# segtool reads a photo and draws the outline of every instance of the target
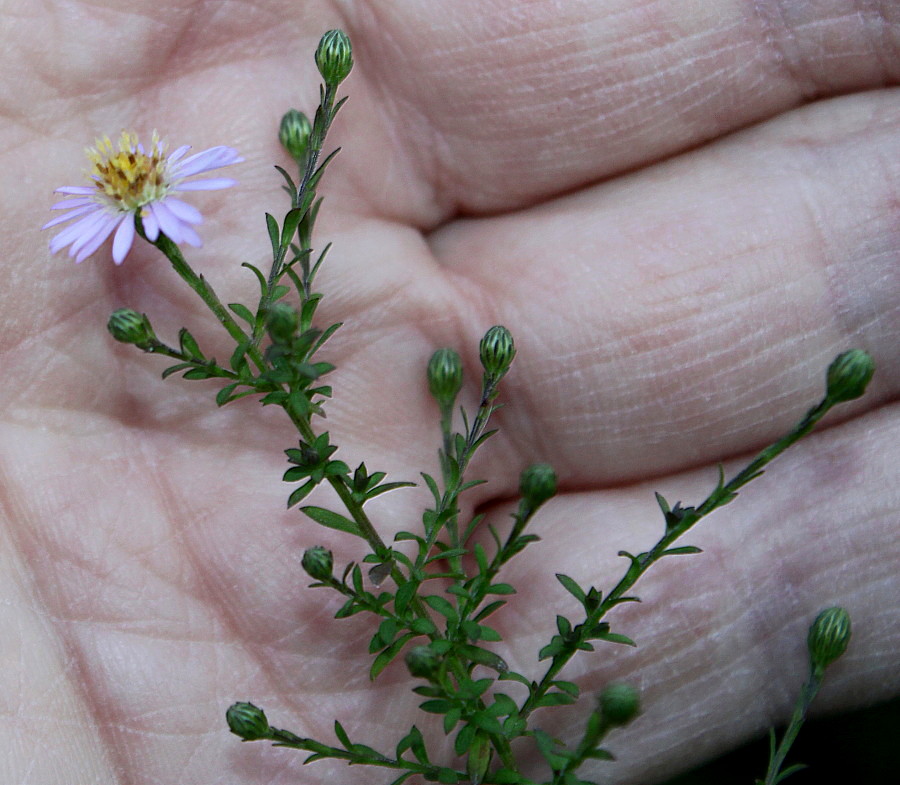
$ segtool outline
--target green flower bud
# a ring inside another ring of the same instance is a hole
[[[843,607],[832,607],[821,611],[809,629],[807,641],[812,669],[820,676],[826,668],[845,653],[851,636],[851,622],[849,614]]]
[[[128,308],[122,308],[113,312],[109,318],[107,328],[115,340],[128,344],[132,344],[144,349],[148,348],[158,341],[148,319],[145,315]]]
[[[292,108],[282,116],[279,131],[279,140],[288,153],[299,163],[305,162],[307,154],[312,127],[309,119],[304,113]]]
[[[430,679],[437,673],[441,663],[441,656],[436,653],[432,648],[427,645],[418,645],[409,650],[405,656],[405,661],[408,669],[411,675],[418,678]]]
[[[624,683],[612,683],[605,688],[600,695],[598,707],[604,720],[611,726],[620,726],[629,723],[638,713],[640,709],[639,695],[634,687]]]
[[[523,500],[533,509],[537,508],[556,494],[557,486],[557,478],[552,466],[546,463],[538,463],[528,467],[521,473],[519,488]]]
[[[267,315],[266,325],[271,340],[276,344],[287,344],[294,337],[299,321],[299,317],[295,309],[285,302],[278,302],[271,306]]]
[[[452,407],[456,397],[462,387],[463,375],[462,361],[458,353],[451,348],[442,348],[434,352],[430,359],[427,370],[427,375],[430,392],[443,409]]]
[[[852,349],[837,356],[828,368],[827,375],[827,397],[834,403],[846,402],[857,398],[863,395],[867,385],[873,376],[875,368],[873,360],[869,354],[859,349]]]
[[[489,329],[480,342],[480,359],[486,374],[496,381],[506,374],[516,354],[513,338],[508,329],[501,325],[496,325]]]
[[[326,85],[336,86],[348,76],[353,66],[352,51],[350,39],[342,30],[336,29],[325,33],[320,40],[315,55],[315,61],[318,69]]]
[[[265,713],[253,704],[246,702],[238,702],[227,708],[226,718],[230,731],[245,741],[250,741],[269,738],[270,728]]]
[[[306,573],[315,580],[320,581],[324,581],[332,577],[333,565],[333,557],[332,552],[321,546],[315,546],[305,551],[302,558],[301,564]]]

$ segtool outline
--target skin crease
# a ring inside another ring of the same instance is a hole
[[[329,147],[344,145],[326,178],[317,247],[335,243],[319,280],[322,322],[346,321],[322,356],[338,365],[326,425],[345,459],[405,480],[436,469],[437,413],[424,391],[423,365],[438,346],[458,347],[474,380],[478,336],[493,323],[510,327],[520,352],[502,393],[501,432],[477,458],[471,476],[490,479],[466,500],[504,528],[522,467],[537,459],[557,467],[561,491],[534,523],[541,540],[510,566],[509,580],[521,588],[507,612],[495,617],[510,665],[539,677],[535,652],[551,635],[555,613],[577,614],[552,572],[610,588],[625,568],[618,549],[636,552],[656,542],[661,525],[651,492],[697,504],[712,487],[719,460],[731,471],[791,426],[821,395],[825,367],[838,352],[857,345],[872,353],[879,368],[867,397],[830,414],[824,426],[685,540],[705,553],[658,564],[637,587],[643,605],[620,608],[609,620],[640,647],[608,646],[570,666],[586,697],[568,720],[539,714],[541,727],[575,740],[594,691],[612,679],[628,679],[642,691],[644,714],[607,742],[620,761],[586,766],[583,776],[601,783],[655,783],[786,720],[805,672],[804,631],[820,608],[839,603],[851,611],[855,632],[848,654],[829,671],[816,712],[866,705],[900,693],[898,463],[900,362],[898,11],[890,1],[516,2],[200,2],[153,0],[39,3],[3,0],[0,154],[4,172],[0,352],[6,381],[0,393],[0,682],[2,782],[119,785],[389,781],[390,774],[321,763],[302,769],[298,753],[238,742],[224,727],[225,707],[238,698],[265,707],[273,724],[330,742],[336,716],[354,739],[389,751],[413,721],[433,735],[432,758],[446,749],[440,729],[416,712],[402,663],[368,685],[367,619],[332,620],[338,598],[308,589],[298,561],[305,546],[327,544],[340,565],[364,555],[360,548],[284,509],[283,450],[296,442],[282,414],[246,401],[215,411],[215,384],[159,380],[165,363],[114,343],[103,329],[109,312],[126,305],[148,313],[164,340],[186,324],[211,355],[228,356],[228,338],[152,247],[142,244],[116,269],[107,246],[79,266],[46,250],[52,188],[81,183],[85,146],[124,127],[195,148],[232,144],[248,159],[224,173],[241,181],[233,190],[188,196],[204,214],[204,248],[187,256],[226,301],[254,302],[254,282],[239,262],[266,263],[265,210],[281,215],[286,207],[272,163],[288,164],[274,137],[280,114],[292,105],[311,112],[318,79],[311,57],[320,33],[340,25],[353,39],[356,63]],[[384,536],[415,525],[427,495],[420,489],[382,496],[371,512]]]

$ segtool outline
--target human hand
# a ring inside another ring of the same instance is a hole
[[[855,637],[847,656],[830,674],[820,707],[850,706],[897,694],[897,416],[890,406],[897,386],[897,93],[891,91],[889,23],[851,10],[821,19],[811,2],[757,7],[757,18],[725,5],[636,7],[627,3],[447,4],[265,3],[237,8],[185,2],[128,2],[109,9],[72,2],[54,10],[8,6],[2,157],[6,173],[4,297],[3,543],[5,750],[12,783],[257,783],[327,775],[327,764],[302,771],[298,754],[236,743],[222,722],[228,703],[243,698],[265,707],[273,724],[325,739],[335,718],[372,747],[391,745],[418,717],[400,664],[369,685],[365,620],[333,621],[334,598],[306,588],[298,557],[309,544],[327,544],[340,564],[362,556],[284,507],[283,452],[295,439],[278,413],[245,401],[210,412],[215,385],[160,381],[158,361],[113,343],[102,327],[110,311],[124,305],[149,313],[160,334],[186,324],[205,346],[227,345],[154,248],[142,244],[116,269],[106,248],[78,267],[48,253],[40,233],[54,186],[77,182],[83,147],[99,134],[158,128],[171,144],[233,145],[245,155],[234,191],[198,196],[205,248],[189,257],[227,302],[253,298],[254,281],[238,264],[266,256],[262,212],[283,208],[271,162],[286,163],[274,134],[281,112],[316,95],[311,53],[322,31],[340,25],[352,36],[356,65],[332,140],[345,146],[326,178],[319,244],[336,243],[320,278],[324,317],[347,322],[329,345],[336,394],[326,423],[345,458],[408,480],[432,466],[439,433],[422,371],[432,349],[453,344],[473,371],[478,336],[494,322],[511,328],[520,352],[502,391],[501,433],[486,447],[472,474],[491,479],[469,498],[502,527],[521,467],[537,459],[555,465],[563,491],[534,524],[543,539],[509,567],[519,594],[502,627],[511,664],[539,675],[535,654],[568,599],[552,576],[561,570],[606,589],[624,569],[615,552],[652,543],[661,527],[651,491],[692,503],[712,487],[717,460],[731,465],[781,434],[821,395],[823,370],[835,353],[854,345],[870,350],[880,367],[869,396],[842,412],[690,538],[706,554],[658,566],[636,588],[645,602],[610,619],[639,649],[603,649],[572,664],[586,693],[613,679],[632,680],[644,695],[644,716],[608,744],[621,760],[584,774],[604,782],[657,781],[785,718],[803,675],[805,627],[820,608],[838,601],[853,613]],[[416,522],[425,495],[405,490],[382,498],[373,514],[385,537]],[[362,774],[340,768],[342,782]]]

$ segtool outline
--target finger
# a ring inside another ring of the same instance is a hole
[[[369,191],[373,208],[397,209],[397,199],[383,200],[410,176],[432,184],[432,202],[445,212],[492,212],[515,208],[660,159],[817,98],[896,83],[900,73],[896,52],[900,36],[896,3],[876,2],[863,9],[856,2],[664,3],[649,7],[626,1],[523,4],[512,2],[397,3],[343,7],[357,54],[358,72],[379,98],[369,117],[388,119],[392,154],[385,157],[395,180]],[[434,220],[422,208],[422,201],[411,199],[404,204],[417,221]]]
[[[858,407],[867,408],[895,397],[898,383],[898,235],[896,203],[899,108],[890,95],[871,94],[812,106],[721,143],[624,179],[511,216],[454,222],[431,238],[433,251],[449,271],[450,300],[466,302],[464,323],[472,322],[472,306],[487,319],[508,325],[521,348],[504,392],[514,404],[500,413],[509,456],[533,455],[552,462],[572,484],[619,482],[714,460],[761,446],[784,432],[823,392],[823,369],[838,352],[857,345],[872,352],[879,368],[871,393]],[[475,327],[464,345],[476,344]]]

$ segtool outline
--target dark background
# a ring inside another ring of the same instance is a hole
[[[830,780],[845,783],[862,783],[866,785],[900,785],[900,698],[871,708],[806,722],[785,761],[785,767],[803,762],[809,767],[784,780],[790,785],[812,785]],[[752,785],[756,779],[764,777],[768,761],[768,737],[762,737],[697,769],[668,781],[666,785]],[[777,734],[779,742],[784,728],[779,728]]]

